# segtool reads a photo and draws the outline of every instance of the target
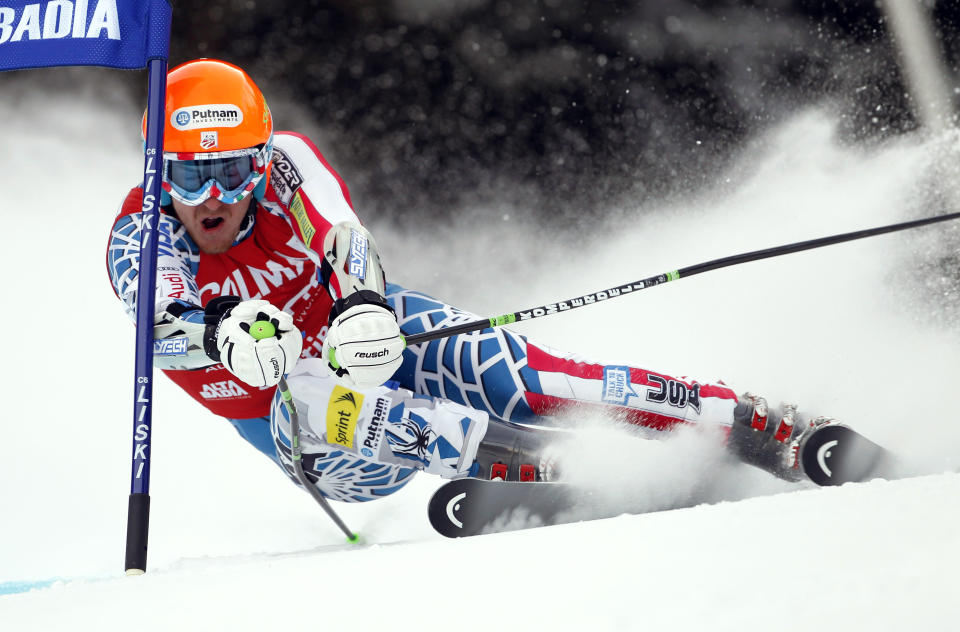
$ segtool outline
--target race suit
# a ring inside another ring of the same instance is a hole
[[[688,422],[730,428],[738,396],[725,386],[675,377],[633,366],[601,364],[546,347],[501,327],[412,346],[404,351],[403,364],[386,386],[354,392],[357,414],[334,415],[334,394],[347,391],[320,361],[304,362],[291,373],[290,388],[307,421],[302,429],[305,470],[324,495],[344,501],[365,501],[397,491],[420,469],[450,477],[471,475],[469,456],[489,424],[504,420],[532,425],[571,406],[600,407],[632,423],[662,431]],[[201,308],[216,297],[232,295],[245,299],[262,299],[291,314],[304,339],[302,358],[319,358],[333,300],[339,296],[338,282],[322,252],[325,234],[341,222],[358,222],[345,184],[309,139],[296,133],[277,132],[267,191],[243,225],[233,247],[223,254],[201,253],[169,205],[163,208],[159,226],[156,311],[160,314],[172,304]],[[274,387],[256,388],[241,382],[222,365],[211,361],[201,368],[164,370],[165,374],[211,412],[228,419],[245,439],[291,473],[289,420]],[[106,265],[115,291],[132,317],[135,307],[143,190],[137,186],[127,194],[111,230]],[[403,334],[408,335],[478,319],[431,296],[387,282],[385,296],[396,313]]]

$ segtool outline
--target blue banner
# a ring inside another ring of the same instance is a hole
[[[92,65],[128,69],[144,68],[150,59],[168,59],[171,8],[168,0],[52,0],[45,2],[30,2],[22,0],[1,0],[0,5],[0,71],[38,67]]]

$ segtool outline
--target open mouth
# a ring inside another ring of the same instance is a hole
[[[202,226],[206,230],[214,230],[220,226],[224,222],[223,218],[219,217],[209,217],[211,218],[206,218],[201,221]]]

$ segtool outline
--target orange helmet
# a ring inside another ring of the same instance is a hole
[[[271,113],[259,88],[241,68],[220,60],[200,59],[184,63],[171,70],[167,77],[164,136],[163,191],[187,205],[197,205],[212,196],[228,203],[239,201],[251,193],[258,199],[264,194],[272,151],[273,125]],[[146,112],[142,122],[142,132],[145,138]],[[169,199],[161,199],[161,204],[169,204]]]

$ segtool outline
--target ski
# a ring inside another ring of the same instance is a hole
[[[468,478],[448,482],[435,491],[429,502],[428,515],[431,525],[439,534],[452,538],[464,537],[486,533],[507,531],[615,516],[624,513],[623,509],[614,510],[610,507],[603,508],[593,492],[566,483],[552,482],[507,482]]]
[[[507,482],[478,479],[460,479],[446,483],[434,492],[428,504],[428,519],[436,531],[446,537],[453,538],[612,517],[626,513],[643,513],[624,504],[612,502],[607,494],[602,499],[597,491],[568,483],[556,482]],[[800,447],[800,464],[810,480],[819,486],[832,486],[874,478],[895,476],[895,460],[890,452],[846,426],[829,424],[811,434]]]
[[[894,476],[896,465],[895,459],[889,451],[848,427],[841,425],[829,425],[816,430],[802,444],[799,457],[801,466],[809,479],[816,484],[822,486],[833,486],[851,482],[856,482],[878,477],[884,478]]]

